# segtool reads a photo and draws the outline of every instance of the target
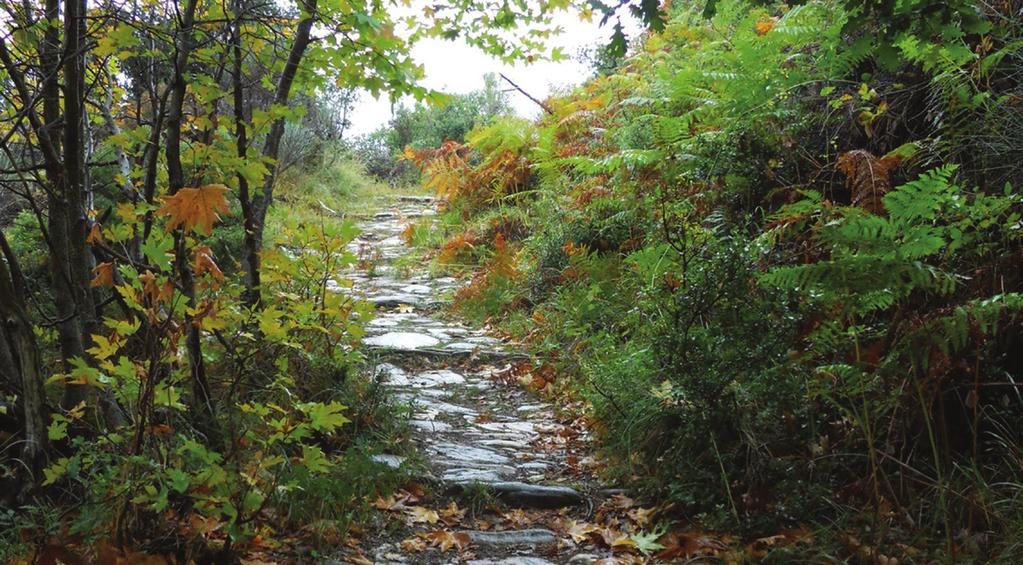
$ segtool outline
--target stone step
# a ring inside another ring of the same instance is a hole
[[[533,529],[498,531],[465,531],[472,542],[479,546],[502,547],[527,546],[533,547],[557,543],[558,539],[556,534],[548,529]]]
[[[583,503],[586,499],[577,491],[571,487],[539,485],[515,481],[502,481],[500,482],[458,482],[450,484],[447,490],[451,494],[461,494],[469,485],[477,485],[488,490],[496,497],[512,507],[543,509],[554,509],[578,505]]]
[[[427,203],[431,203],[435,201],[435,197],[429,196],[403,195],[405,196],[398,196],[398,201],[401,202]]]

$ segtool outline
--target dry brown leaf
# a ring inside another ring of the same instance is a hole
[[[208,272],[212,278],[220,282],[224,282],[224,276],[222,272],[213,260],[212,251],[209,246],[196,246],[194,253],[194,259],[193,270],[197,276],[201,275]]]
[[[652,517],[658,510],[654,508],[635,508],[627,512],[627,516],[638,526],[641,528],[649,524]]]
[[[586,542],[591,534],[598,531],[599,527],[593,524],[585,522],[578,522],[574,520],[568,520],[567,527],[565,533],[571,537],[576,544],[580,544]]]
[[[98,223],[93,223],[89,233],[86,239],[86,244],[91,245],[102,242],[103,238],[102,236],[100,227]]]
[[[414,552],[420,552],[425,550],[427,546],[425,541],[421,538],[417,537],[412,537],[404,540],[400,543],[400,547],[403,551],[411,553]]]
[[[630,550],[637,546],[636,542],[626,533],[609,527],[606,527],[599,530],[599,534],[606,545],[614,551]]]
[[[452,532],[445,530],[437,530],[437,531],[421,534],[420,536],[429,541],[431,545],[438,548],[443,552],[445,552],[454,547],[461,551],[470,545],[471,541],[468,535],[463,532]]]
[[[448,506],[439,512],[440,519],[446,526],[454,526],[461,522],[465,515],[466,511],[465,509],[459,509],[455,501],[451,501]]]

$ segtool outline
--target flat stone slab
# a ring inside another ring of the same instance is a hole
[[[467,484],[480,483],[485,485],[503,481],[509,476],[514,474],[514,468],[503,466],[495,466],[491,468],[454,468],[444,471],[441,476],[442,481],[448,483]]]
[[[556,486],[536,485],[520,482],[509,481],[505,482],[488,483],[486,486],[500,499],[513,506],[546,509],[551,509],[577,505],[584,501],[583,495],[570,487]]]
[[[431,451],[441,455],[450,460],[469,463],[478,463],[486,465],[501,465],[506,464],[510,461],[508,457],[490,449],[469,445],[445,442],[433,444],[427,447]]]
[[[481,560],[472,560],[465,563],[468,565],[556,565],[552,562],[541,558],[525,556],[515,556],[497,560],[491,560],[487,559]]]
[[[465,378],[460,374],[453,371],[444,369],[444,370],[429,371],[417,374],[408,379],[411,386],[419,388],[426,388],[444,385],[459,384],[465,383]]]
[[[472,542],[481,546],[536,546],[557,543],[558,538],[554,532],[544,529],[527,529],[523,530],[493,531],[469,531],[463,532],[468,535]]]
[[[388,348],[407,351],[412,351],[424,348],[434,347],[440,344],[440,340],[432,336],[424,334],[412,332],[390,332],[380,335],[364,338],[362,343],[372,346]]]

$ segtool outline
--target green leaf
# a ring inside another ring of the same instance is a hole
[[[170,271],[173,257],[171,250],[173,246],[173,238],[167,233],[155,229],[140,247],[141,250],[150,263],[165,272]]]
[[[44,476],[43,486],[47,486],[53,484],[67,473],[70,460],[65,457],[58,460],[43,470]]]
[[[337,428],[351,421],[340,413],[348,408],[336,402],[325,403],[307,403],[299,405],[299,408],[306,413],[310,420],[310,424],[315,430],[327,433],[333,432]]]
[[[170,485],[171,489],[178,493],[184,493],[190,485],[190,478],[188,474],[179,469],[172,468],[167,471],[168,478],[170,479]]]
[[[331,462],[327,458],[324,453],[319,447],[314,446],[302,445],[302,459],[304,464],[311,473],[324,473],[330,470],[331,466]]]

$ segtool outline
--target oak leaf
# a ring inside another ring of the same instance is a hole
[[[164,204],[157,210],[156,214],[169,217],[167,228],[172,230],[182,225],[185,230],[194,230],[207,235],[211,232],[213,224],[220,218],[219,214],[229,212],[229,204],[225,196],[229,189],[224,184],[211,184],[196,188],[182,188],[173,195],[163,197]]]

